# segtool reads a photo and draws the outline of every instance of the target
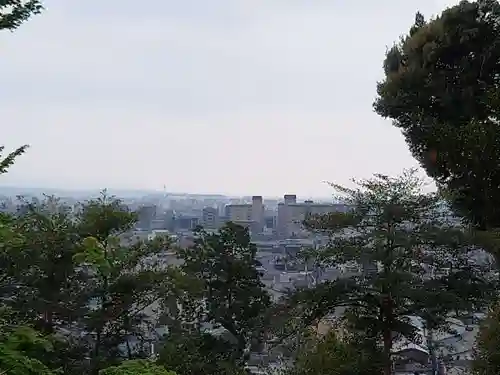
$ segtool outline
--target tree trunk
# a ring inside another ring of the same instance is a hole
[[[132,358],[132,353],[129,340],[127,337],[126,341],[127,355],[129,360],[133,359]]]
[[[392,364],[391,355],[393,340],[393,312],[392,299],[390,295],[384,295],[382,302],[381,311],[382,321],[384,325],[383,332],[382,331],[383,339],[383,344],[384,366],[384,375],[392,375]]]
[[[45,332],[49,334],[53,333],[54,331],[54,315],[53,311],[49,309],[49,310],[46,311],[44,315],[45,325]]]
[[[391,348],[392,350],[392,333],[390,330],[386,329],[383,333],[383,343],[384,365],[384,375],[391,375],[392,373]]]
[[[93,356],[91,364],[91,369],[92,375],[98,375],[100,368],[100,363],[99,356],[100,352],[101,336],[101,331],[99,330],[96,334],[96,341],[95,343]]]

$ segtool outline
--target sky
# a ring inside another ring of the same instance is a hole
[[[350,178],[366,178],[377,172],[395,176],[404,169],[417,166],[399,130],[373,112],[376,84],[382,77],[382,64],[386,49],[411,26],[417,9],[430,16],[457,2],[442,0],[141,0],[45,0],[47,10],[12,33],[0,33],[0,141],[9,151],[24,143],[31,146],[6,175],[0,176],[0,186],[45,187],[67,189],[113,188],[166,190],[177,192],[279,196],[293,192],[301,196],[328,196],[332,191],[325,181],[349,185]]]

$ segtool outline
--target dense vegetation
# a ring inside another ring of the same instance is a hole
[[[434,335],[450,329],[450,318],[470,317],[471,312],[491,310],[479,334],[473,371],[480,375],[499,374],[500,365],[498,289],[497,263],[500,258],[500,169],[497,114],[500,43],[500,5],[494,0],[464,1],[428,22],[419,12],[407,35],[388,52],[384,62],[385,78],[379,84],[375,110],[402,130],[413,153],[439,185],[439,193],[424,193],[414,170],[395,177],[374,174],[372,179],[358,181],[355,189],[332,185],[352,210],[307,218],[304,224],[312,232],[330,240],[320,249],[304,249],[299,256],[318,271],[348,263],[359,265],[361,270],[334,280],[313,283],[312,287],[293,290],[279,301],[272,301],[257,272],[256,250],[246,229],[229,222],[216,233],[198,230],[193,247],[180,249],[167,236],[145,241],[130,235],[137,217],[120,200],[105,193],[72,209],[53,196],[40,201],[23,200],[16,214],[0,214],[0,374],[137,375],[243,375],[252,353],[279,353],[285,365],[281,370],[290,375],[347,375],[390,374],[400,360],[395,351],[398,342],[426,343],[435,358]],[[13,30],[42,9],[40,1],[0,1],[0,29]],[[0,159],[0,174],[4,174],[27,149],[25,145]],[[496,264],[472,261],[479,244],[494,256]],[[173,267],[163,261],[165,254],[175,252],[181,264]],[[446,200],[462,223],[450,219]],[[414,319],[426,330],[422,339]]]
[[[500,153],[498,138],[499,128],[497,109],[499,105],[498,86],[500,67],[500,33],[498,27],[500,16],[500,4],[495,0],[480,0],[476,2],[463,1],[458,5],[446,10],[437,18],[426,22],[422,14],[418,13],[413,26],[405,37],[388,52],[384,65],[385,78],[378,86],[378,97],[375,103],[375,110],[383,116],[392,119],[394,125],[401,129],[413,154],[422,164],[426,170],[449,194],[454,206],[464,218],[481,229],[500,227],[499,199],[500,175],[499,163]]]

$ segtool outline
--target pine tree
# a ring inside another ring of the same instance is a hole
[[[13,308],[24,316],[31,319],[39,330],[47,334],[53,334],[57,328],[66,328],[74,323],[77,310],[82,308],[84,302],[73,297],[79,296],[77,275],[72,257],[77,253],[79,239],[74,221],[69,207],[53,197],[47,197],[40,202],[23,200],[18,208],[18,215],[15,221],[15,227],[18,234],[22,235],[23,241],[10,251],[10,255],[4,258],[4,270],[10,270],[11,290],[10,300]]]
[[[500,227],[500,157],[498,120],[499,114],[498,75],[500,71],[500,31],[498,24],[500,17],[500,3],[495,0],[468,1],[464,0],[426,21],[421,13],[417,13],[414,24],[404,36],[387,51],[384,67],[385,75],[383,80],[377,84],[377,97],[373,107],[379,115],[392,120],[392,124],[401,130],[413,155],[421,164],[425,170],[439,185],[450,193],[448,198],[454,209],[470,223],[483,231]]]
[[[199,287],[184,294],[178,301],[184,311],[183,321],[194,324],[184,325],[184,330],[190,330],[197,343],[190,343],[191,347],[205,348],[199,356],[203,357],[209,354],[204,350],[210,346],[199,342],[204,338],[213,341],[202,333],[208,328],[222,330],[222,334],[231,345],[220,343],[213,346],[219,348],[225,346],[225,351],[216,350],[212,353],[214,357],[224,359],[225,363],[233,362],[235,369],[225,369],[226,373],[232,373],[244,364],[245,354],[253,344],[261,339],[265,324],[263,320],[264,313],[270,304],[270,298],[261,281],[256,266],[256,246],[251,243],[248,230],[233,223],[228,223],[216,233],[210,233],[198,228],[194,245],[179,252],[180,257],[183,261],[182,273],[192,280]]]
[[[364,269],[361,273],[318,286],[317,288],[330,289],[332,293],[319,293],[302,301],[309,313],[318,312],[316,318],[320,319],[328,313],[339,313],[337,307],[341,306],[346,309],[341,315],[350,331],[362,333],[381,345],[383,352],[385,375],[391,374],[393,345],[396,340],[405,339],[412,341],[418,340],[417,330],[410,317],[419,317],[429,332],[446,326],[447,317],[454,312],[460,313],[474,311],[484,306],[492,295],[493,285],[486,279],[482,277],[481,266],[470,262],[470,249],[465,231],[448,217],[438,195],[422,193],[422,182],[413,171],[408,171],[396,179],[378,174],[368,180],[356,181],[358,187],[353,189],[332,185],[353,209],[346,213],[336,213],[308,218],[306,225],[312,230],[319,231],[330,236],[330,244],[318,252],[324,265],[331,266],[352,262],[359,264]]]

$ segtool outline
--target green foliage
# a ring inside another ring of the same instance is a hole
[[[262,314],[270,304],[270,298],[263,285],[256,267],[256,247],[251,242],[247,229],[233,223],[228,223],[217,233],[209,233],[200,229],[193,247],[179,253],[184,262],[182,269],[184,273],[193,277],[202,285],[202,293],[192,296],[197,301],[203,298],[205,307],[201,312],[202,316],[197,321],[211,324],[215,327],[221,327],[229,332],[237,342],[238,352],[242,353],[247,348],[252,338],[261,333],[263,327]]]
[[[25,235],[17,231],[15,219],[3,213],[0,216],[0,262],[1,266],[0,277],[0,297],[3,297],[0,306],[0,374],[25,375],[56,375],[39,359],[50,352],[52,348],[48,341],[36,331],[19,321],[17,313],[5,306],[5,297],[8,299],[10,289],[16,285],[15,275],[20,273],[12,271],[20,269],[18,262],[23,256],[16,251],[24,243]],[[16,157],[24,152],[24,148],[20,148],[0,162],[0,174],[5,173]]]
[[[196,375],[200,374],[211,375],[233,375],[244,374],[244,371],[233,361],[231,343],[221,338],[208,333],[198,332],[193,332],[188,335],[180,334],[174,332],[167,340],[159,355],[158,363],[162,364],[167,368],[173,369],[176,373],[186,375]]]
[[[136,216],[125,209],[119,200],[104,194],[99,198],[83,204],[76,215],[54,198],[48,197],[42,202],[25,202],[20,208],[17,217],[5,217],[2,223],[9,236],[4,239],[0,254],[0,295],[5,304],[11,308],[12,318],[21,323],[28,321],[43,333],[51,335],[50,341],[57,349],[57,353],[48,353],[41,358],[52,368],[62,368],[65,374],[80,374],[91,370],[95,373],[102,368],[126,358],[144,357],[149,348],[148,339],[151,327],[155,324],[154,304],[169,294],[170,271],[160,266],[157,254],[170,246],[169,238],[161,237],[152,241],[137,241],[133,243],[123,243],[119,236],[130,229]],[[137,344],[132,348],[129,341],[132,336]]]
[[[19,326],[12,329],[6,330],[1,334],[0,347],[0,373],[12,375],[54,375],[57,373],[52,371],[40,360],[36,358],[52,350],[52,348],[47,340],[43,338],[31,328]]]
[[[43,202],[24,202],[14,223],[16,232],[22,235],[22,241],[11,245],[8,255],[2,259],[3,270],[9,276],[8,280],[21,287],[9,290],[11,305],[17,311],[34,322],[38,328],[47,333],[52,333],[56,326],[70,324],[75,310],[79,307],[73,303],[72,295],[75,291],[77,279],[72,258],[77,250],[78,237],[75,224],[69,213],[69,208],[63,205],[56,199],[48,196]]]
[[[41,0],[0,0],[0,30],[8,30],[12,31],[17,28],[26,21],[33,15],[39,14],[43,10],[43,6]]]
[[[166,370],[165,368],[157,365],[153,362],[148,360],[128,360],[117,366],[109,367],[99,372],[99,375],[176,375],[174,372]]]
[[[15,220],[9,215],[0,212],[0,290],[0,294],[2,297],[11,284],[15,281],[12,279],[13,269],[19,269],[20,264],[20,260],[24,255],[18,250],[22,247],[24,238],[22,234],[15,230]]]
[[[103,190],[99,198],[91,200],[81,205],[78,217],[80,234],[83,238],[90,237],[94,237],[99,241],[103,242],[108,240],[110,236],[121,234],[126,232],[131,229],[137,220],[137,215],[124,206],[122,201],[112,196],[108,195],[106,190]]]
[[[256,269],[256,248],[250,241],[248,230],[233,223],[228,223],[217,233],[209,233],[201,229],[197,231],[194,245],[190,248],[179,250],[178,254],[184,262],[175,281],[176,290],[171,300],[165,299],[165,309],[170,315],[168,320],[169,334],[159,359],[165,366],[185,375],[202,373],[207,374],[224,374],[231,375],[243,373],[245,354],[251,347],[253,343],[260,341],[265,328],[265,313],[270,304],[270,299]]]
[[[468,262],[470,255],[465,231],[445,223],[447,212],[443,212],[438,196],[421,192],[422,183],[416,176],[414,171],[408,171],[397,179],[377,174],[373,179],[357,182],[359,188],[351,189],[333,185],[354,208],[350,213],[337,213],[311,218],[305,223],[313,230],[330,235],[330,244],[318,252],[318,258],[326,265],[338,265],[353,261],[363,268],[362,272],[320,285],[313,291],[300,292],[295,303],[315,319],[319,319],[328,313],[333,313],[338,306],[346,309],[342,316],[354,332],[362,332],[366,337],[382,344],[386,363],[385,370],[389,375],[391,352],[394,341],[403,338],[416,341],[415,328],[410,322],[409,316],[421,317],[429,330],[435,330],[446,325],[446,318],[450,312],[462,312],[473,311],[486,305],[492,297],[495,286],[482,277],[485,273],[480,266]]]
[[[376,375],[382,373],[383,366],[378,352],[371,352],[353,342],[343,341],[336,337],[335,333],[331,331],[322,337],[314,337],[310,339],[305,348],[303,348],[293,366],[287,373],[290,375],[321,375],[325,374],[334,375]]]
[[[160,252],[168,250],[171,244],[168,238],[161,237],[153,241],[137,241],[131,244],[123,244],[119,236],[132,228],[136,215],[125,208],[120,201],[103,193],[100,198],[86,203],[78,216],[77,230],[82,240],[80,249],[73,257],[76,267],[80,268],[86,276],[84,288],[81,292],[90,306],[85,315],[81,317],[80,324],[93,336],[92,349],[90,353],[91,367],[94,372],[108,364],[125,356],[130,359],[146,355],[151,327],[156,323],[153,306],[168,293],[169,271],[162,267],[157,256]],[[130,337],[134,337],[138,343],[132,350]],[[125,353],[121,352],[118,347],[125,343]],[[147,309],[151,310],[150,315],[146,314]]]
[[[443,189],[452,191],[449,195],[456,210],[470,222],[483,229],[500,226],[500,151],[498,119],[499,115],[498,75],[500,71],[500,31],[498,24],[500,17],[500,4],[494,0],[480,0],[475,2],[463,1],[458,5],[446,10],[437,18],[426,22],[419,12],[408,34],[389,50],[384,62],[385,78],[377,87],[378,97],[374,103],[375,111],[384,117],[392,119],[395,126],[401,129],[413,154]]]
[[[8,169],[12,166],[15,161],[15,159],[25,153],[29,145],[25,145],[18,148],[12,152],[8,154],[2,159],[0,159],[0,175],[6,173],[7,173]],[[0,157],[1,157],[3,153],[5,148],[4,146],[0,146]],[[0,15],[0,29],[2,28],[1,25],[2,20],[1,19],[1,12]],[[0,12],[2,7],[0,1]]]
[[[482,324],[476,343],[475,358],[474,357],[473,367],[474,373],[478,375],[483,375],[500,374],[500,307],[498,304],[496,307],[492,308],[486,320]]]

